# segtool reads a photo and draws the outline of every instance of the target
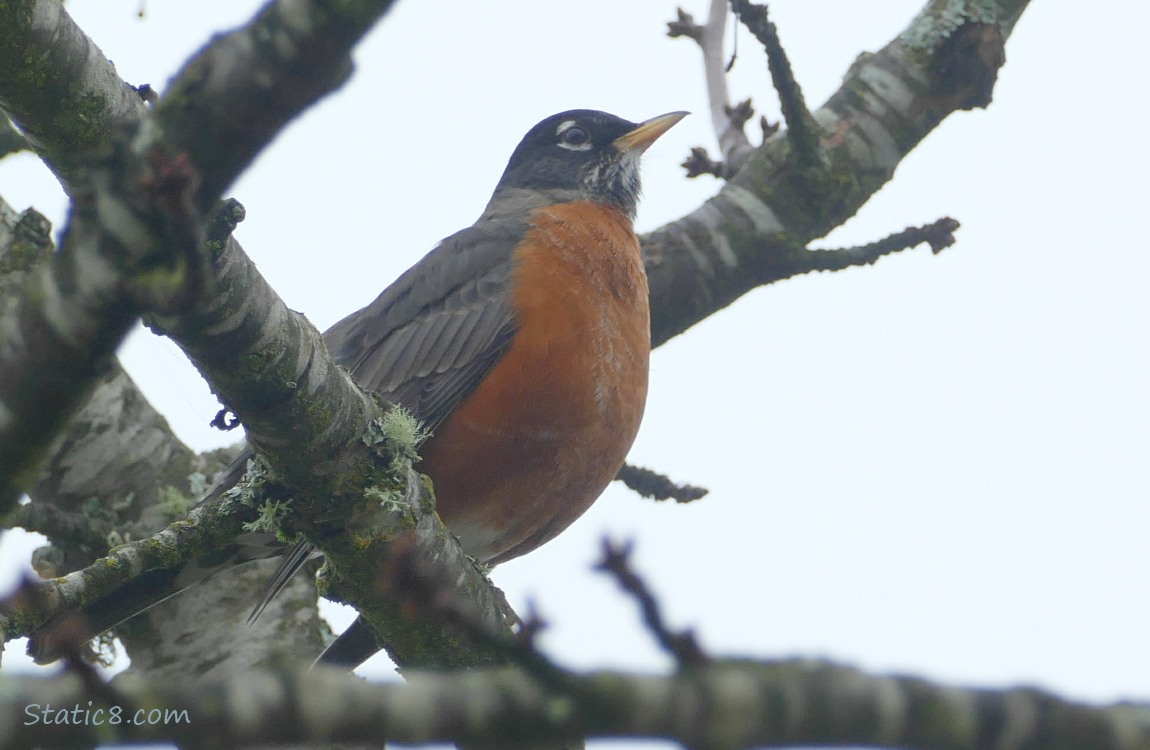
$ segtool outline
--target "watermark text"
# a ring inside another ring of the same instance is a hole
[[[29,726],[40,724],[49,725],[79,725],[86,726],[115,725],[154,725],[191,724],[187,709],[161,709],[157,708],[130,710],[118,705],[108,706],[96,706],[89,700],[86,707],[76,703],[69,707],[35,703],[26,705],[24,711],[25,716],[24,725]]]

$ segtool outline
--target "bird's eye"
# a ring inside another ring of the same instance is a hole
[[[578,125],[574,125],[564,130],[560,135],[560,144],[569,147],[579,147],[588,144],[590,140],[590,135],[587,130]]]

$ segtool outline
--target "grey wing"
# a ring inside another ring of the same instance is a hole
[[[467,397],[509,348],[517,329],[514,309],[510,298],[515,246],[526,230],[524,222],[491,222],[480,224],[447,238],[365,308],[343,319],[324,334],[333,358],[347,369],[359,385],[387,400],[405,406],[433,432],[463,399]]]
[[[446,239],[364,308],[342,320],[323,334],[334,361],[345,367],[360,386],[389,401],[406,407],[433,433],[461,401],[471,393],[507,351],[517,329],[510,293],[515,247],[526,231],[526,222],[483,222]],[[310,557],[314,549],[306,542],[296,544],[287,554],[248,619],[253,622],[272,599]]]

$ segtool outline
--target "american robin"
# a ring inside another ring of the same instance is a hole
[[[530,129],[515,150],[486,208],[475,224],[445,239],[366,307],[341,320],[323,335],[332,355],[364,389],[408,409],[432,432],[416,468],[432,478],[439,515],[470,556],[494,565],[528,553],[556,536],[587,510],[617,474],[639,428],[646,398],[650,335],[647,279],[632,224],[640,191],[639,160],[646,148],[687,114],[675,111],[637,124],[600,111],[573,110],[551,116]],[[220,567],[269,555],[239,543],[233,556],[214,554],[211,563],[175,570],[152,571],[86,609],[93,635],[214,574]],[[326,660],[356,664],[375,650],[363,621],[358,621]],[[286,557],[254,617],[309,556],[309,548],[299,544]],[[39,661],[57,658],[49,631],[34,636],[29,649]],[[241,456],[217,489],[234,481],[247,456]]]

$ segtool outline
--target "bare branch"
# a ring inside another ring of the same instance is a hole
[[[680,485],[673,482],[667,477],[651,470],[625,463],[615,478],[620,481],[630,489],[645,497],[661,501],[672,499],[679,503],[688,503],[705,497],[709,491],[704,488],[696,487],[688,484]]]
[[[706,149],[702,147],[693,147],[689,156],[681,165],[685,168],[689,179],[708,173],[724,180],[733,175],[753,152],[752,148],[741,149],[736,153],[732,153],[727,157],[735,161],[715,161],[711,159]],[[750,98],[732,107],[723,107],[733,126],[742,133],[746,123],[754,114]],[[763,141],[776,133],[779,128],[778,123],[770,124],[765,117],[761,117],[760,122]]]
[[[198,204],[205,211],[264,146],[295,116],[345,81],[352,68],[348,51],[390,6],[394,0],[377,0],[358,4],[270,2],[249,25],[220,36],[189,61],[154,111],[160,126],[149,137],[165,138],[174,152],[187,152],[203,179]],[[85,152],[105,142],[114,123],[139,120],[146,113],[145,98],[151,95],[121,81],[111,63],[55,0],[17,0],[0,29],[0,104],[66,186],[74,183]],[[38,83],[34,87],[24,84],[31,75]]]
[[[5,8],[4,24],[0,24],[0,108],[18,125],[30,144],[67,188],[79,179],[89,150],[103,146],[116,124],[141,117],[146,106],[135,90],[120,79],[108,58],[68,15],[63,4],[52,0],[18,0]]]
[[[799,164],[808,167],[817,167],[823,164],[818,126],[807,107],[800,87],[795,79],[788,59],[779,39],[776,27],[768,19],[766,6],[753,3],[748,0],[731,0],[732,8],[738,17],[765,47],[770,71],[775,88],[779,95],[782,113],[789,130],[789,137]]]
[[[393,544],[380,586],[411,616],[440,625],[470,642],[478,649],[495,655],[497,663],[520,667],[547,687],[562,692],[568,689],[568,673],[556,666],[535,647],[535,637],[547,625],[533,609],[526,620],[520,622],[518,633],[513,634],[504,627],[496,627],[476,609],[473,602],[461,597],[452,580],[457,574],[454,570],[426,556],[411,535],[397,539]],[[507,605],[506,612],[510,617],[515,615]]]
[[[108,538],[117,528],[111,517],[95,517],[89,513],[61,509],[51,502],[33,502],[19,506],[14,512],[10,522],[12,526],[41,533],[53,540],[59,540],[68,546],[100,549],[106,547]],[[54,569],[45,578],[55,577],[63,573]]]
[[[164,514],[176,512],[176,505],[183,505],[180,517],[194,501],[176,499],[189,490],[190,479],[214,473],[219,467],[212,457],[198,458],[174,437],[163,418],[154,411],[123,370],[114,364],[112,374],[98,385],[89,403],[72,423],[64,440],[29,493],[37,501],[20,507],[10,523],[46,533],[58,546],[51,572],[44,577],[54,577],[88,564],[106,551],[116,538],[140,538],[155,532],[173,518]],[[18,216],[0,197],[0,298],[14,304],[32,270],[55,256],[49,222],[30,208]]]
[[[270,747],[311,743],[391,743],[407,745],[447,742],[486,747],[511,747],[550,739],[661,738],[689,747],[867,746],[957,750],[1089,748],[1093,750],[1142,750],[1150,745],[1150,705],[1128,703],[1100,706],[1073,703],[1036,689],[976,690],[945,687],[910,676],[870,676],[856,669],[814,660],[736,661],[730,660],[667,676],[598,672],[571,676],[578,696],[595,696],[588,702],[542,689],[534,678],[518,670],[472,670],[463,675],[405,670],[405,683],[374,684],[331,671],[248,671],[230,680],[189,689],[183,680],[149,684],[141,680],[123,680],[117,686],[125,701],[158,710],[168,720],[95,724],[96,717],[107,718],[114,706],[95,701],[78,677],[69,674],[56,678],[0,676],[0,716],[11,730],[0,736],[0,750],[38,746],[67,748],[136,741],[167,742],[186,747]],[[80,710],[73,721],[53,720],[63,708]]]
[[[860,56],[845,77],[842,86],[813,116],[821,128],[827,169],[795,173],[790,132],[764,142],[753,160],[732,176],[717,194],[694,212],[641,238],[651,291],[653,344],[657,346],[756,287],[826,267],[828,259],[846,260],[848,266],[873,262],[868,254],[830,256],[805,250],[807,245],[846,221],[889,180],[900,161],[957,106],[986,99],[985,90],[993,65],[1002,58],[1002,43],[1027,5],[1026,0],[1006,0],[963,4],[969,10],[955,13],[953,3],[933,0],[908,28],[879,52]],[[961,60],[983,67],[977,75],[954,76],[964,68]],[[940,75],[935,66],[943,60],[951,75]],[[995,34],[980,28],[992,22]],[[964,43],[946,43],[957,35]]]
[[[10,154],[30,149],[30,147],[25,137],[20,133],[16,129],[7,117],[0,113],[0,159]]]
[[[692,16],[679,8],[677,21],[668,23],[668,37],[688,36],[697,43],[702,53],[706,86],[712,123],[726,167],[719,176],[727,176],[737,171],[754,150],[743,129],[743,123],[736,122],[731,116],[730,96],[727,85],[723,46],[727,21],[729,17],[728,0],[711,0],[708,19],[705,25],[698,25]]]
[[[141,160],[122,138],[113,138],[75,186],[76,203],[58,255],[33,271],[19,300],[0,319],[0,348],[6,353],[0,364],[0,408],[6,416],[0,428],[0,514],[11,510],[21,490],[31,487],[57,435],[87,401],[101,377],[111,372],[114,352],[142,309],[174,310],[188,303],[205,286],[206,262],[201,253],[198,215],[189,199],[196,186],[196,176],[187,161],[153,148]]]
[[[702,147],[692,147],[690,155],[681,165],[686,169],[686,175],[690,180],[706,173],[723,179],[727,176],[725,163],[721,161],[715,161],[711,159],[706,149]]]
[[[907,229],[875,242],[850,248],[823,250],[806,250],[812,256],[809,264],[812,270],[826,271],[861,265],[872,264],[883,256],[909,249],[924,243],[930,246],[932,253],[937,254],[947,247],[954,244],[956,240],[953,234],[960,226],[956,220],[946,217],[931,224]]]
[[[0,300],[15,300],[32,271],[52,258],[55,249],[50,235],[51,225],[47,218],[33,208],[17,213],[0,195]]]
[[[1027,0],[998,0],[1003,7],[970,2],[959,12],[942,0],[932,0],[901,35],[901,40],[909,50],[928,54],[930,62],[928,71],[934,83],[934,99],[923,104],[945,113],[955,109],[969,109],[989,106],[998,71],[1005,62],[1004,42],[1027,4]]]
[[[22,609],[8,607],[0,608],[0,629],[8,639],[28,635],[54,618],[59,621],[145,571],[174,567],[191,559],[203,549],[220,549],[240,533],[244,523],[253,521],[258,515],[256,510],[238,502],[203,505],[194,508],[187,517],[151,537],[119,546],[86,568],[61,577],[41,581],[35,584],[36,596],[34,607]],[[50,641],[44,641],[38,648],[37,658],[56,659],[66,650],[62,644],[68,640],[66,636]]]
[[[207,209],[287,123],[324,96],[339,88],[352,72],[350,50],[390,7],[395,0],[373,0],[361,3],[271,2],[246,26],[216,37],[182,68],[154,111],[163,138],[187,153],[204,175],[199,204]]]
[[[671,38],[688,37],[699,43],[703,36],[703,27],[695,22],[693,15],[684,11],[681,7],[677,9],[677,20],[673,21],[667,23],[668,29],[667,36]]]
[[[677,633],[671,632],[665,622],[658,602],[640,576],[631,568],[629,559],[634,545],[630,542],[618,546],[605,537],[602,543],[603,557],[594,569],[611,575],[622,589],[636,600],[642,612],[644,624],[659,643],[676,661],[680,669],[691,670],[707,666],[711,663],[710,657],[705,654],[697,642],[693,632],[689,630]]]
[[[746,124],[754,116],[754,110],[752,104],[752,100],[748,98],[733,106],[726,106],[724,110],[732,125],[742,131]]]

